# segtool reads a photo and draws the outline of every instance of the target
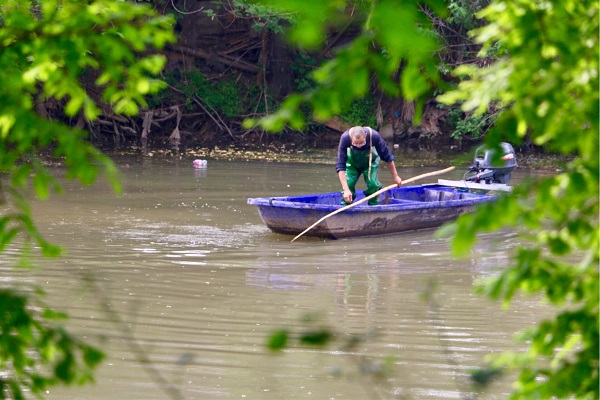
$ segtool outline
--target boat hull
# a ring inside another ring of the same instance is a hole
[[[353,237],[390,234],[407,231],[437,227],[456,218],[462,214],[472,211],[476,205],[493,200],[496,196],[485,193],[475,193],[441,185],[419,185],[392,189],[380,196],[380,204],[376,206],[361,204],[327,218],[304,234],[306,236],[329,238],[335,239]],[[299,234],[320,219],[341,208],[341,194],[337,192],[298,196],[259,198],[248,199],[248,203],[257,206],[261,218],[268,228],[277,233],[292,235]]]

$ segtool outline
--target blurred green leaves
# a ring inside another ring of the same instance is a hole
[[[260,121],[248,121],[247,126],[258,123],[267,130],[281,130],[288,123],[294,129],[302,129],[306,122],[304,116],[294,110],[304,105],[309,106],[316,120],[323,121],[346,110],[354,100],[364,98],[370,94],[373,79],[384,93],[417,101],[417,110],[440,81],[435,53],[440,46],[432,35],[426,33],[432,22],[421,11],[421,7],[428,7],[443,15],[446,11],[443,0],[432,0],[421,2],[389,0],[371,1],[312,0],[308,1],[284,0],[257,0],[262,4],[267,4],[286,11],[295,13],[296,17],[290,31],[290,40],[299,47],[313,49],[323,45],[325,34],[329,29],[342,29],[347,25],[358,27],[358,33],[352,42],[338,50],[334,58],[326,62],[313,72],[313,78],[318,85],[291,101],[283,103],[276,113]]]
[[[454,91],[443,94],[437,98],[448,104],[461,103],[464,111],[482,115],[493,101],[498,101],[506,107],[487,139],[493,143],[503,140],[518,141],[528,135],[533,143],[562,154],[577,156],[563,172],[550,177],[540,176],[522,183],[512,194],[477,210],[473,215],[462,217],[444,232],[454,234],[453,248],[457,254],[466,254],[476,241],[477,233],[511,227],[521,233],[524,244],[514,254],[511,267],[495,278],[480,284],[479,292],[504,301],[507,306],[517,293],[540,294],[558,309],[556,318],[542,322],[521,338],[530,344],[527,352],[518,354],[507,353],[493,360],[494,368],[515,369],[519,374],[512,398],[599,398],[599,294],[598,275],[599,255],[598,202],[599,198],[598,63],[600,56],[598,48],[598,2],[563,0],[547,3],[538,3],[521,0],[510,2],[494,2],[479,14],[490,22],[475,32],[484,52],[499,44],[508,55],[483,69],[474,65],[457,68],[454,75],[465,77]]]
[[[36,227],[24,194],[31,190],[39,199],[47,199],[53,192],[60,193],[62,189],[52,172],[37,156],[42,151],[61,161],[66,167],[66,177],[87,185],[94,183],[99,174],[104,174],[116,192],[120,191],[118,171],[111,160],[90,144],[86,132],[69,128],[58,121],[51,121],[40,114],[38,106],[50,100],[62,109],[66,118],[82,117],[94,121],[102,111],[134,115],[145,105],[145,95],[156,91],[164,85],[154,77],[163,67],[165,58],[152,52],[175,40],[170,18],[155,14],[149,7],[130,2],[113,0],[46,0],[42,1],[15,0],[0,3],[0,160],[0,206],[0,252],[17,242],[21,255],[20,266],[31,266],[28,256],[35,248],[48,257],[60,255],[61,250],[44,239]],[[41,397],[47,387],[57,384],[85,383],[92,380],[92,370],[104,357],[99,350],[80,342],[55,323],[66,316],[42,305],[31,305],[32,300],[38,301],[41,291],[22,293],[8,286],[0,290],[0,366],[3,375],[0,381],[0,398],[24,398],[30,394]],[[83,84],[83,76],[92,79],[93,88]]]
[[[58,383],[71,384],[81,384],[93,381],[92,371],[105,356],[101,352],[79,341],[70,335],[63,329],[54,325],[53,321],[64,319],[65,315],[39,305],[34,307],[28,303],[32,295],[16,293],[8,290],[0,290],[0,356],[0,367],[3,373],[0,390],[0,398],[24,399],[30,391],[34,396],[41,396],[47,388]],[[39,364],[47,366],[45,368],[35,368]]]

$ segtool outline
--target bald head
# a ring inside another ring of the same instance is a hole
[[[352,139],[356,140],[360,140],[366,137],[366,132],[363,127],[359,126],[354,126],[349,130],[349,134]]]

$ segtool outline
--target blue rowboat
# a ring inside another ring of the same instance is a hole
[[[369,206],[366,202],[327,218],[304,234],[308,236],[335,239],[364,236],[390,234],[406,231],[437,227],[446,222],[456,219],[459,215],[472,211],[476,205],[494,200],[496,195],[494,190],[477,190],[437,184],[425,184],[390,189],[379,196],[379,205]],[[341,199],[341,192],[325,193],[282,197],[248,198],[248,204],[256,205],[263,221],[273,232],[291,235],[297,235],[322,218],[344,206],[340,205]],[[364,197],[361,193],[355,201]]]

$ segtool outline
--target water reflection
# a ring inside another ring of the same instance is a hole
[[[373,280],[379,275],[393,276],[395,281],[402,275],[412,276],[438,274],[456,266],[456,262],[449,254],[449,244],[447,239],[435,239],[433,235],[434,229],[404,233],[401,240],[395,235],[385,237],[336,241],[309,238],[310,248],[303,248],[300,256],[294,253],[299,249],[296,243],[285,244],[288,236],[278,235],[281,241],[274,252],[273,243],[267,242],[262,244],[266,249],[259,250],[260,254],[267,254],[257,259],[258,268],[246,272],[248,284],[276,289],[305,290],[310,286],[326,285],[328,275],[336,276],[341,273],[350,275],[357,274],[361,275],[366,274]],[[461,266],[471,277],[471,282],[494,275],[507,265],[509,251],[515,244],[516,234],[512,232],[482,236]],[[368,241],[368,254],[365,253],[364,241]],[[298,265],[302,265],[302,274],[298,273]],[[336,253],[339,248],[344,249],[341,254]],[[396,247],[395,251],[389,251],[389,247]]]
[[[12,274],[12,279],[39,284],[48,294],[47,302],[70,313],[73,331],[102,346],[110,356],[97,375],[97,386],[53,389],[47,399],[166,399],[136,359],[131,341],[142,347],[154,366],[188,399],[223,398],[373,398],[373,390],[383,399],[402,395],[411,399],[465,398],[471,389],[465,384],[468,368],[479,365],[488,353],[512,347],[512,334],[544,314],[535,302],[523,300],[507,311],[472,294],[473,281],[505,269],[509,250],[519,244],[511,232],[483,235],[468,258],[457,260],[450,255],[448,239],[435,239],[432,229],[390,236],[341,240],[305,238],[290,244],[291,237],[271,233],[262,223],[255,208],[246,204],[247,197],[331,191],[337,179],[331,165],[282,164],[211,161],[205,171],[194,170],[188,161],[165,163],[144,159],[124,170],[124,194],[117,198],[102,184],[83,190],[66,182],[69,195],[34,204],[34,215],[48,239],[68,249],[65,258],[43,261],[43,269]],[[294,348],[276,358],[264,348],[269,333],[282,327],[293,331],[304,328],[303,315],[320,312],[323,324],[344,336],[378,332],[354,353],[335,348],[322,350]],[[389,355],[395,358],[393,376],[373,383],[352,368],[358,358],[384,362]],[[127,335],[102,310],[108,303],[130,331]],[[434,307],[421,296],[431,288],[430,282],[437,282]],[[492,397],[503,397],[509,390],[507,382],[489,390]],[[430,169],[406,169],[400,175],[413,177]],[[81,277],[92,277],[97,292],[91,291]],[[330,374],[332,368],[339,372],[336,378]]]

